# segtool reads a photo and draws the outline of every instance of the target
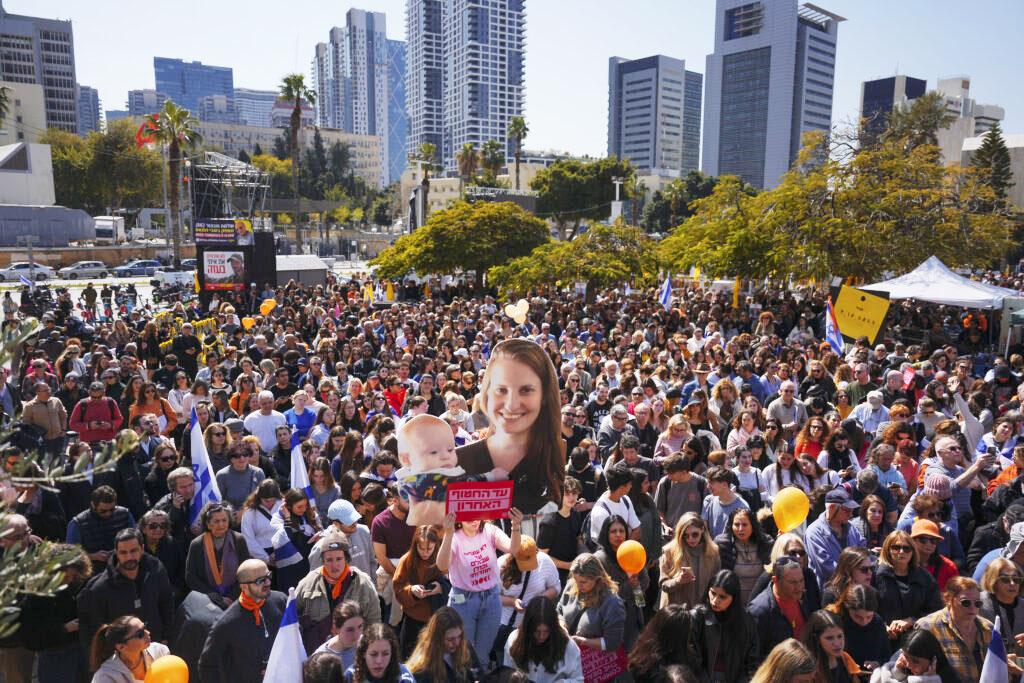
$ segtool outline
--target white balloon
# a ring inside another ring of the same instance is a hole
[[[513,318],[516,323],[520,324],[524,323],[526,319],[526,314],[519,312]]]

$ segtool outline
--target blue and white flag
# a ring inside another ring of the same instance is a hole
[[[1000,619],[997,615],[979,681],[979,683],[1005,683],[1008,679],[1008,670],[1007,657],[1000,629]]]
[[[309,500],[310,507],[316,509],[316,504],[302,452],[302,443],[297,431],[293,431],[292,436],[292,446],[290,462],[290,482],[291,488],[304,490]]]
[[[671,276],[667,276],[665,281],[662,286],[659,293],[658,299],[666,311],[671,311]]]
[[[196,490],[190,506],[190,525],[196,525],[199,514],[203,506],[210,501],[220,501],[221,497],[203,437],[203,432],[198,423],[198,418],[194,405],[191,411],[191,425],[190,436],[192,467],[196,485]]]
[[[30,291],[34,292],[36,287],[35,283],[21,274],[19,277],[22,285],[29,287]]]
[[[308,658],[303,645],[301,633],[298,622],[294,588],[290,588],[286,607],[267,662],[266,671],[263,679],[264,683],[302,683],[302,664]]]
[[[826,340],[834,352],[841,357],[843,354],[844,344],[832,302],[831,297],[828,297],[827,308],[825,318],[825,332]]]

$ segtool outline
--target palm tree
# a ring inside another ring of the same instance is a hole
[[[483,169],[496,179],[497,175],[505,164],[505,151],[502,144],[496,140],[487,140],[482,147],[482,158],[481,165]]]
[[[439,172],[442,167],[438,165],[437,160],[436,146],[432,143],[426,142],[422,142],[408,158],[410,162],[419,162],[422,169],[423,176],[421,182],[423,197],[424,217],[425,219],[429,208],[428,198],[429,190],[429,178],[432,171]]]
[[[480,161],[480,154],[477,152],[473,143],[465,143],[461,149],[456,155],[456,159],[460,180],[468,184],[475,175],[477,167]]]
[[[9,112],[9,108],[11,88],[8,86],[0,86],[0,125],[7,117]]]
[[[522,116],[516,116],[510,118],[507,131],[509,138],[514,138],[516,143],[516,147],[514,155],[515,163],[515,189],[520,191],[520,164],[522,144],[522,140],[528,135],[529,130]]]
[[[154,141],[167,146],[168,158],[173,265],[176,269],[180,268],[182,235],[179,223],[181,197],[179,185],[180,181],[183,149],[188,151],[202,143],[202,137],[197,130],[199,122],[188,110],[176,105],[172,100],[167,100],[162,110],[146,117],[143,125],[150,129],[149,135]]]
[[[295,203],[295,211],[294,222],[296,234],[296,253],[302,253],[302,232],[299,215],[300,211],[299,172],[298,134],[301,126],[302,100],[306,99],[311,105],[315,103],[316,93],[305,85],[303,74],[291,74],[284,77],[279,89],[280,94],[279,101],[294,102],[294,106],[290,117],[290,147],[292,167],[292,186]]]

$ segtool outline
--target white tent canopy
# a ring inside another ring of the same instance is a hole
[[[890,300],[911,298],[940,304],[970,308],[993,309],[1002,307],[1003,298],[1018,296],[1016,291],[962,277],[951,270],[936,257],[932,256],[911,272],[889,280],[861,287],[859,288],[868,291],[888,292]]]

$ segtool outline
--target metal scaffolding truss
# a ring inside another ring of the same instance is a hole
[[[257,167],[217,152],[207,151],[189,159],[189,189],[193,215],[196,219],[233,218],[254,219],[257,212],[263,213],[269,189],[269,175]],[[260,221],[253,221],[253,229],[260,229]]]

